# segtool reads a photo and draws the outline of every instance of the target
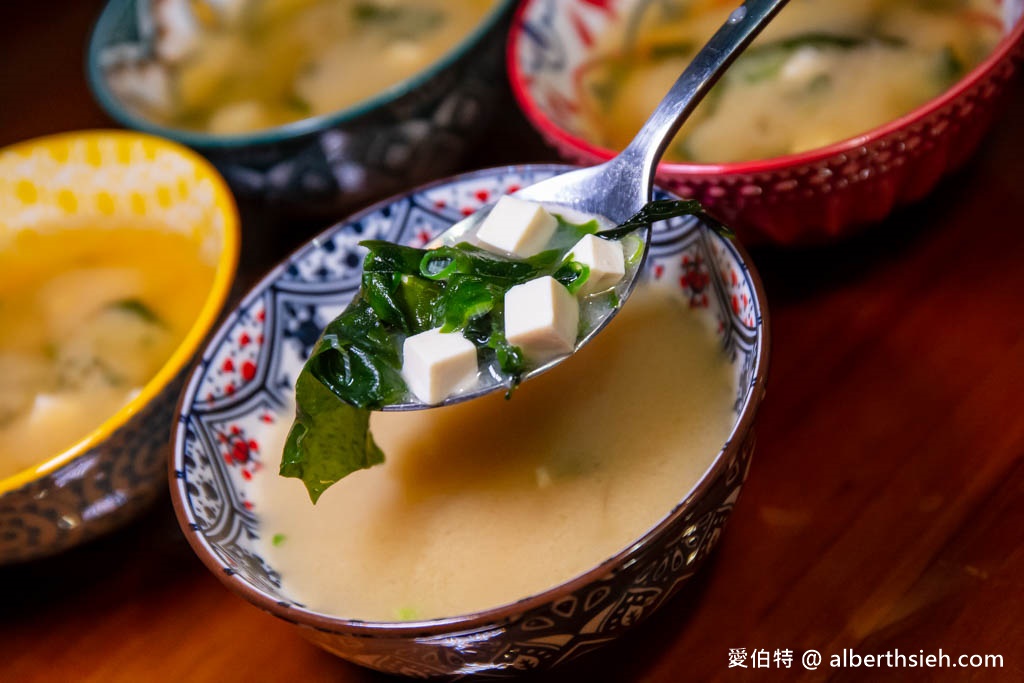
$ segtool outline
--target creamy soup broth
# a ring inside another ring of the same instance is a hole
[[[311,608],[347,618],[388,621],[450,616],[501,605],[549,588],[588,569],[626,547],[671,510],[710,465],[733,427],[736,381],[717,339],[677,296],[658,286],[641,286],[609,327],[571,360],[519,387],[508,402],[500,393],[448,407],[409,413],[375,413],[370,426],[387,456],[386,464],[353,474],[335,485],[313,507],[301,482],[269,473],[255,478],[253,499],[263,532],[261,553],[282,576],[284,593]],[[289,420],[281,419],[281,427],[263,453],[280,454]],[[267,468],[275,471],[280,460],[271,460]]]
[[[198,314],[213,279],[214,268],[200,261],[196,246],[184,237],[165,230],[130,227],[91,228],[87,225],[55,230],[27,231],[18,235],[13,246],[0,254],[0,360],[0,478],[39,463],[78,442],[126,403],[152,378],[176,348]]]
[[[465,38],[495,4],[495,0],[243,0],[228,4],[232,11],[217,11],[216,3],[199,1],[190,3],[198,33],[185,41],[184,55],[169,62],[165,76],[168,86],[163,108],[153,105],[145,113],[168,124],[220,134],[234,134],[263,129],[345,108],[391,87],[427,67]]]
[[[668,161],[732,162],[773,157],[817,148],[858,134],[901,116],[944,91],[992,51],[1002,34],[998,0],[792,0],[696,109],[665,154]],[[585,134],[597,143],[616,149],[623,149],[702,44],[707,41],[737,4],[734,0],[673,0],[647,4],[634,33],[608,32],[596,60],[583,73],[583,92],[586,108]]]

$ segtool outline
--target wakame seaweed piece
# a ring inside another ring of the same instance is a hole
[[[472,275],[491,280],[502,280],[511,281],[517,284],[541,275],[555,266],[561,257],[561,250],[549,250],[525,259],[515,259],[503,256],[469,243],[464,242],[453,246],[444,246],[425,252],[419,267],[420,275],[432,279],[447,279],[456,274]]]
[[[406,314],[399,302],[398,291],[402,283],[403,274],[395,271],[390,272],[370,271],[363,274],[362,281],[362,293],[374,312],[383,323],[399,328],[408,334],[410,326],[406,318]]]
[[[818,32],[812,32],[788,37],[761,47],[755,48],[755,50],[767,50],[773,48],[780,48],[791,51],[802,47],[809,46],[825,48],[852,49],[866,44],[870,39],[859,36]]]
[[[441,332],[446,333],[464,329],[472,319],[488,314],[494,309],[498,301],[502,300],[509,287],[471,275],[455,274],[449,280],[440,300],[439,310],[442,324]]]
[[[705,223],[708,227],[724,237],[733,238],[734,234],[728,227],[704,211],[699,201],[695,200],[684,200],[667,199],[650,201],[630,218],[615,228],[598,232],[595,236],[608,240],[619,240],[638,229],[652,226],[653,223],[685,215],[693,215]]]
[[[906,47],[906,43],[902,39],[883,36],[874,36],[870,37],[824,33],[807,33],[790,37],[767,44],[756,46],[747,50],[725,76],[722,83],[727,84],[739,79],[750,83],[759,82],[777,76],[794,51],[806,47],[812,47],[820,49],[853,50],[873,42],[896,48]]]
[[[389,3],[382,3],[363,1],[355,4],[352,8],[352,17],[358,22],[365,24],[374,24],[386,30],[396,38],[413,38],[424,32],[432,30],[440,25],[445,19],[444,12],[429,8],[423,8],[412,6],[393,6]]]
[[[966,70],[966,65],[957,55],[955,51],[951,45],[946,45],[938,52],[936,66],[934,71],[936,79],[944,88],[949,86],[956,82],[962,76]]]
[[[620,56],[616,56],[594,61],[590,64],[589,71],[596,73],[600,77],[589,80],[588,88],[601,109],[606,112],[609,110],[616,94],[621,88],[631,71],[630,59]]]
[[[420,262],[428,250],[405,246],[381,240],[365,240],[358,243],[369,251],[364,258],[363,272],[397,272],[410,275],[418,275]]]
[[[488,343],[488,347],[494,351],[496,359],[502,372],[509,376],[509,392],[507,396],[511,395],[511,391],[521,383],[522,377],[526,370],[526,359],[521,349],[517,346],[511,344],[506,338],[503,330],[495,330]]]
[[[312,112],[312,107],[308,101],[292,91],[283,98],[283,103],[288,109],[297,113],[303,116],[309,116]]]
[[[508,378],[509,393],[519,384],[526,369],[526,361],[521,349],[509,343],[504,335],[504,296],[495,300],[494,306],[489,313],[470,319],[462,331],[463,335],[477,346],[485,363],[493,359],[497,361],[500,369]]]
[[[578,241],[587,235],[596,233],[600,230],[600,225],[597,219],[592,219],[583,223],[573,223],[560,214],[553,214],[557,221],[556,236],[561,235],[565,235],[570,237],[574,243]]]
[[[315,504],[322,493],[333,484],[353,472],[384,462],[384,455],[373,439],[369,429],[370,410],[363,408],[357,408],[341,400],[315,377],[304,369],[299,375],[296,385],[297,406],[295,419],[286,441],[279,472],[282,476],[297,478],[303,481],[311,500]]]
[[[377,240],[368,240],[358,243],[369,250],[364,262],[364,271],[383,272],[398,272],[410,275],[415,275],[434,280],[444,280],[456,273],[512,280],[524,280],[541,273],[555,264],[561,255],[557,250],[549,250],[526,259],[513,259],[465,242],[453,246],[447,245],[432,249],[419,249]]]
[[[407,335],[419,333],[437,327],[436,322],[441,318],[439,309],[444,291],[444,283],[436,283],[418,276],[404,274],[396,271],[377,271],[375,272],[364,272],[362,280],[362,293],[382,322]]]
[[[425,331],[437,327],[440,316],[440,309],[441,297],[444,291],[444,283],[438,283],[416,276],[402,274],[398,292],[399,304],[403,310],[410,330],[417,332]]]
[[[130,298],[112,302],[105,307],[107,309],[123,311],[134,315],[147,323],[158,325],[165,325],[164,321],[144,302],[135,298]]]
[[[361,408],[377,408],[400,399],[407,390],[400,374],[401,362],[394,333],[386,327],[361,292],[343,313],[326,327],[304,368],[340,399]]]

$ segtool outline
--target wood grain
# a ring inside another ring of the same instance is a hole
[[[759,443],[750,479],[716,555],[694,585],[637,632],[567,670],[533,680],[645,681],[720,680],[1024,681],[1024,399],[1024,265],[1024,88],[1018,79],[999,124],[972,161],[921,204],[905,209],[860,237],[829,247],[796,250],[756,249],[753,257],[765,280],[774,327],[771,379],[758,430]],[[0,679],[7,681],[376,681],[384,678],[336,659],[306,643],[293,629],[227,592],[198,562],[181,536],[165,497],[145,517],[118,533],[53,559],[0,570]],[[61,130],[111,125],[88,95],[82,61],[85,40],[102,1],[67,0],[48,3],[2,3],[0,10],[0,144]],[[861,655],[891,650],[1004,655],[1003,669],[859,669],[803,671],[798,653],[808,647],[829,655],[851,647]],[[479,151],[465,168],[554,158],[510,105],[495,128],[497,144]],[[318,226],[247,236],[241,282],[248,283]],[[728,670],[729,648],[797,650],[793,669]]]

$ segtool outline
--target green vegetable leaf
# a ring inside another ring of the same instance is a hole
[[[404,39],[413,38],[420,34],[436,29],[445,21],[445,15],[443,11],[412,6],[394,6],[390,3],[380,3],[365,1],[355,3],[352,9],[352,18],[363,25],[374,25],[390,34],[392,38]]]
[[[132,298],[120,300],[111,303],[106,306],[108,309],[121,311],[132,314],[146,322],[159,325],[164,325],[163,321],[147,304],[140,300]]]
[[[785,64],[795,51],[807,47],[823,50],[854,50],[872,42],[879,43],[895,49],[903,48],[907,45],[903,39],[879,35],[870,37],[839,34],[811,32],[797,35],[763,45],[756,45],[748,50],[740,57],[724,78],[725,83],[740,81],[748,83],[754,83],[777,77]]]
[[[554,214],[558,223],[555,234],[566,235],[570,236],[573,244],[589,234],[594,234],[598,232],[601,227],[596,219],[592,219],[584,223],[580,224],[570,222],[560,214]]]
[[[618,240],[640,228],[650,227],[653,223],[684,215],[693,215],[697,217],[715,232],[727,238],[733,238],[734,234],[728,227],[704,211],[699,201],[695,200],[677,200],[667,199],[648,202],[642,209],[629,219],[615,228],[596,233],[598,237],[605,239]]]
[[[476,276],[456,274],[450,280],[441,300],[441,306],[443,325],[441,331],[446,333],[464,329],[473,318],[477,318],[491,312],[499,300],[503,298],[508,288]]]
[[[361,293],[342,314],[328,325],[313,351],[304,368],[338,397],[357,407],[366,408],[377,408],[401,398],[407,389],[400,375],[401,362],[396,339]]]
[[[280,468],[280,475],[302,479],[312,502],[316,503],[321,494],[332,485],[349,474],[383,462],[384,456],[369,432],[370,410],[355,407],[341,400],[311,373],[304,369],[299,376],[296,387],[297,406],[296,419],[288,435]]]
[[[409,275],[402,275],[399,290],[399,302],[405,314],[406,320],[410,329],[422,330],[431,329],[437,326],[436,322],[440,316],[438,311],[444,289],[442,284]]]
[[[362,292],[373,311],[384,324],[398,328],[404,332],[408,332],[409,326],[406,319],[406,314],[401,305],[398,295],[398,290],[402,283],[402,274],[397,272],[365,272],[362,278]]]
[[[359,244],[369,250],[364,260],[363,272],[398,272],[406,274],[415,274],[419,272],[419,265],[422,258],[429,251],[378,240],[364,240]]]
[[[966,69],[965,63],[958,57],[952,45],[947,45],[940,50],[937,57],[937,63],[935,71],[937,80],[941,83],[943,87],[947,87],[955,83],[965,73]]]
[[[287,108],[304,117],[309,116],[312,112],[312,107],[308,101],[295,93],[290,93],[284,97],[284,104]]]

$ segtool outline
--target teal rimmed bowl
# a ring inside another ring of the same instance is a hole
[[[499,0],[474,30],[427,68],[353,106],[256,132],[236,135],[217,135],[166,126],[144,117],[119,98],[108,83],[108,65],[126,54],[153,55],[157,30],[151,8],[156,0],[110,0],[96,22],[87,49],[87,76],[94,98],[120,124],[175,140],[204,154],[221,172],[244,207],[268,209],[284,217],[325,217],[370,199],[392,193],[454,170],[488,123],[504,88],[503,64],[504,36],[515,0]]]

